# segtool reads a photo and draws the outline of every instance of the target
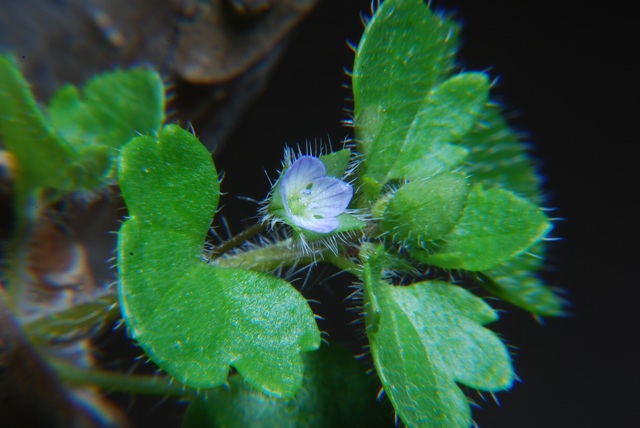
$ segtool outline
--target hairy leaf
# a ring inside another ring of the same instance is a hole
[[[541,209],[528,200],[517,196],[511,192],[499,188],[485,189],[477,184],[472,189],[462,216],[454,229],[444,237],[445,245],[436,253],[431,255],[418,251],[411,253],[416,257],[433,265],[450,269],[464,269],[474,271],[479,271],[496,267],[522,253],[539,241],[549,232],[551,225]]]
[[[566,314],[565,309],[567,302],[551,288],[544,285],[535,273],[543,266],[542,253],[542,241],[529,250],[530,254],[526,253],[518,256],[499,267],[485,271],[478,279],[481,284],[494,295],[504,300],[536,315],[547,316],[561,316]]]
[[[367,196],[374,198],[392,170],[394,160],[402,150],[413,123],[421,110],[425,109],[429,95],[433,88],[448,78],[451,72],[458,41],[458,30],[455,24],[431,12],[421,0],[388,0],[379,7],[365,31],[357,50],[353,73],[353,81],[356,133],[365,161],[360,172]],[[427,147],[430,141],[413,142]]]
[[[441,427],[471,427],[471,413],[468,401],[456,382],[479,390],[496,391],[508,389],[512,384],[514,376],[508,352],[496,335],[481,326],[497,320],[497,314],[479,298],[460,287],[440,281],[428,281],[406,286],[392,286],[381,277],[384,253],[378,249],[365,265],[365,319],[375,367],[387,394],[406,426]]]
[[[409,182],[394,193],[381,219],[381,228],[389,233],[396,242],[402,242],[404,246],[418,248],[426,247],[431,243],[442,238],[451,231],[459,220],[465,206],[469,190],[467,182],[463,175],[452,173],[441,173],[429,179]]]
[[[500,106],[491,104],[485,107],[473,130],[464,136],[460,143],[469,149],[465,170],[477,183],[481,183],[486,187],[501,187],[538,203],[540,202],[540,177],[536,174],[532,161],[527,152],[527,146],[520,140],[520,136],[510,129],[500,110]]]
[[[130,217],[121,228],[118,240],[119,294],[124,317],[131,334],[154,362],[184,384],[196,388],[210,388],[225,383],[230,366],[234,366],[249,384],[267,393],[278,396],[292,396],[302,384],[302,363],[300,352],[316,349],[321,341],[313,314],[304,298],[287,282],[272,275],[233,268],[215,267],[206,263],[202,255],[203,243],[218,203],[219,185],[217,174],[209,153],[193,135],[175,126],[166,126],[157,137],[137,137],[124,147],[119,168],[119,180]]]

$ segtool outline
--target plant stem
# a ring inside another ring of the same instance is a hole
[[[333,253],[328,249],[309,254],[301,250],[298,246],[294,244],[292,239],[287,239],[267,245],[250,249],[213,260],[212,264],[222,267],[230,267],[255,270],[265,272],[270,272],[280,268],[290,267],[296,265],[305,265],[314,264],[318,262],[326,262],[332,264],[337,267],[356,276],[361,276],[362,272],[362,268],[357,264],[345,257]]]
[[[344,257],[329,252],[324,255],[323,261],[330,263],[342,270],[350,273],[356,276],[361,277],[363,273],[362,267],[350,260]]]
[[[209,261],[215,260],[217,258],[228,251],[240,245],[257,234],[264,229],[265,225],[262,223],[257,223],[238,234],[232,237],[228,240],[224,242],[220,245],[214,248],[209,254]]]
[[[71,384],[97,386],[103,390],[110,391],[166,396],[197,396],[197,391],[162,376],[134,375],[96,369],[86,369],[77,367],[60,361],[55,359],[49,359],[48,362],[55,370],[61,379]]]
[[[228,255],[224,257],[220,257],[212,261],[214,265],[222,267],[230,267],[255,270],[265,272],[273,271],[281,267],[289,267],[295,265],[311,264],[315,263],[317,258],[322,258],[322,254],[305,254],[295,245],[291,239],[285,239],[268,245],[252,248]]]

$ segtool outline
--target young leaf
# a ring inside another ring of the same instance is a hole
[[[486,189],[476,184],[472,189],[462,216],[455,227],[444,239],[445,243],[437,253],[430,255],[421,250],[412,251],[413,256],[430,264],[449,269],[464,269],[474,271],[479,271],[496,267],[508,260],[524,252],[544,237],[552,227],[547,218],[537,206],[528,200],[517,196],[511,192],[498,188]]]
[[[320,335],[313,314],[304,298],[288,282],[268,274],[232,268],[215,267],[206,263],[202,256],[203,243],[218,202],[219,186],[217,174],[209,153],[193,135],[175,126],[166,126],[157,137],[137,137],[124,147],[119,167],[120,186],[131,217],[122,226],[118,239],[119,296],[124,318],[131,334],[154,362],[185,385],[197,388],[210,388],[225,383],[230,366],[234,366],[249,384],[269,394],[280,396],[291,396],[298,390],[302,381],[302,364],[300,352],[316,349],[319,345]]]
[[[401,187],[393,195],[381,219],[380,227],[391,235],[396,242],[401,242],[407,247],[425,248],[431,243],[442,238],[451,231],[459,220],[465,206],[469,191],[466,179],[463,175],[446,172],[425,180],[412,181]]]
[[[481,326],[497,320],[497,314],[479,298],[460,287],[439,281],[428,281],[406,286],[393,286],[381,278],[384,254],[379,249],[365,265],[364,297],[366,326],[375,367],[386,393],[406,426],[439,427],[471,427],[471,413],[468,401],[456,382],[479,390],[496,391],[508,389],[512,384],[514,376],[508,352],[496,335]]]
[[[412,122],[402,146],[396,156],[389,156],[394,148],[386,146],[375,147],[370,160],[370,174],[375,176],[376,164],[384,165],[385,160],[393,159],[393,165],[387,173],[386,179],[397,178],[418,179],[427,178],[445,168],[449,170],[461,164],[464,160],[468,152],[466,148],[450,144],[458,141],[470,131],[475,124],[489,97],[489,82],[487,76],[481,73],[463,73],[452,77],[433,89],[423,103]],[[434,153],[439,155],[434,157]]]
[[[348,351],[336,344],[320,346],[318,351],[303,354],[305,375],[302,387],[293,398],[276,398],[267,396],[251,388],[237,376],[230,377],[228,388],[220,387],[208,392],[206,398],[196,399],[189,407],[183,420],[182,428],[230,427],[308,427],[312,428],[362,426],[371,427],[389,427],[392,423],[390,415],[384,415],[381,406],[376,401],[376,391],[362,367]]]

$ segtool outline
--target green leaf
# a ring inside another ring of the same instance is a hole
[[[118,239],[119,295],[124,318],[131,334],[152,360],[182,383],[195,388],[210,388],[225,383],[230,366],[234,366],[249,384],[269,394],[280,396],[291,396],[298,390],[302,381],[302,363],[300,352],[316,349],[321,339],[314,316],[305,299],[288,282],[268,274],[232,268],[213,267],[202,260],[203,243],[218,203],[219,185],[217,174],[209,153],[193,135],[175,126],[166,126],[157,137],[143,136],[134,139],[123,148],[119,169],[120,186],[131,217],[122,226]]]
[[[410,247],[426,248],[435,241],[440,239],[452,230],[459,220],[465,206],[469,192],[469,188],[465,177],[461,174],[449,173],[443,173],[426,180],[412,181],[401,187],[395,192],[382,217],[380,224],[382,230],[388,232],[396,242],[403,242],[403,246]]]
[[[543,266],[543,246],[541,241],[529,251],[535,255],[522,254],[497,268],[488,270],[479,275],[478,282],[494,295],[504,300],[536,315],[545,316],[561,316],[566,315],[565,307],[567,302],[555,292],[551,287],[545,286],[535,274]]]
[[[500,188],[486,189],[476,184],[472,189],[461,218],[453,230],[443,238],[445,243],[437,253],[429,255],[419,250],[412,252],[414,257],[433,265],[449,269],[462,269],[477,271],[494,268],[524,252],[544,237],[551,228],[551,224],[540,208],[528,200],[517,196],[511,192]]]
[[[207,393],[207,398],[194,400],[188,409],[183,420],[182,428],[201,427],[318,427],[354,427],[359,426],[380,427],[393,425],[389,414],[384,416],[381,405],[376,402],[376,391],[362,367],[348,351],[336,344],[320,346],[318,351],[303,354],[305,376],[301,390],[292,399],[273,398],[251,388],[237,376],[229,377],[229,388],[217,388]]]
[[[540,178],[536,173],[524,143],[520,141],[520,136],[510,129],[502,115],[499,106],[490,104],[484,108],[476,125],[473,130],[464,136],[460,143],[469,149],[465,170],[477,183],[481,183],[486,187],[501,187],[538,203],[540,202]]]
[[[82,94],[75,86],[68,85],[59,90],[54,96],[49,107],[49,114],[54,128],[73,145],[81,146],[98,144],[118,149],[133,137],[138,135],[151,134],[160,130],[164,117],[164,85],[157,71],[141,68],[136,69],[115,71],[94,77],[83,88]]]
[[[406,286],[393,286],[381,278],[385,255],[379,249],[365,265],[364,297],[366,326],[375,367],[387,394],[404,423],[408,426],[437,427],[471,427],[471,413],[467,399],[455,382],[483,391],[496,391],[508,389],[512,384],[514,375],[507,349],[497,336],[482,326],[498,319],[497,313],[479,298],[460,287],[440,281],[428,281]]]
[[[353,86],[355,101],[355,115],[358,132],[363,132],[376,139],[375,118],[384,115],[391,118],[395,118],[406,127],[416,115],[425,96],[436,85],[448,77],[454,65],[454,58],[458,45],[458,29],[456,25],[440,16],[431,12],[422,0],[387,0],[377,10],[367,26],[358,46],[353,71]]]
[[[386,174],[386,179],[397,178],[419,179],[428,177],[445,168],[449,170],[460,165],[468,153],[466,148],[449,144],[458,141],[470,131],[475,124],[489,97],[489,82],[487,76],[481,73],[463,73],[452,77],[433,89],[412,121],[404,142],[396,157],[390,155],[393,151],[385,145],[379,144],[371,155],[371,174],[375,176],[374,161],[384,166],[385,160],[393,159],[393,166]]]
[[[65,173],[70,163],[74,162],[74,155],[68,144],[57,136],[45,119],[35,101],[27,83],[11,57],[0,55],[0,134],[8,151],[14,156],[17,164],[16,183],[16,193],[27,194],[37,188],[46,186],[51,189],[62,191],[68,191],[74,187],[74,179]]]
[[[62,89],[55,95],[49,110],[49,119],[44,116],[37,105],[26,82],[12,59],[5,56],[0,56],[0,132],[7,148],[15,157],[18,165],[16,182],[19,194],[29,194],[39,188],[53,189],[63,193],[98,190],[107,184],[110,173],[114,166],[118,149],[132,137],[140,133],[160,130],[164,107],[164,94],[161,78],[154,72],[142,69],[116,72],[96,77],[85,86],[86,102],[82,100],[76,88],[69,85]]]
[[[391,1],[383,3],[366,29],[357,51],[353,75],[356,133],[365,161],[359,173],[366,196],[373,200],[388,179],[425,178],[438,171],[443,165],[451,169],[464,160],[466,148],[449,145],[460,137],[474,124],[479,111],[487,101],[489,85],[486,76],[480,73],[464,73],[445,81],[451,73],[457,45],[457,27],[451,22],[431,12],[421,0]],[[439,153],[439,162],[431,163],[430,152]]]

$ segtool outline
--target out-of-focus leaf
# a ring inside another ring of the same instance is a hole
[[[75,146],[104,145],[118,150],[130,139],[135,136],[154,133],[160,130],[164,117],[164,86],[161,78],[157,72],[147,69],[139,68],[128,70],[121,70],[97,76],[86,83],[81,92],[74,85],[68,85],[56,92],[49,106],[49,113],[53,127],[68,141]]]
[[[60,343],[64,341],[71,341],[89,337],[100,326],[109,320],[115,320],[119,315],[119,310],[117,306],[117,296],[113,294],[106,294],[94,300],[72,306],[70,308],[55,312],[51,312],[30,322],[24,324],[23,328],[32,344],[44,344],[52,342]]]
[[[17,165],[15,173],[16,192],[20,195],[31,193],[35,189],[42,186],[61,191],[68,191],[73,188],[74,179],[66,174],[69,165],[75,161],[75,157],[69,145],[53,131],[42,114],[33,97],[28,84],[23,77],[12,58],[0,54],[0,131],[6,148],[12,155]]]
[[[550,287],[543,284],[536,274],[543,264],[542,254],[543,248],[542,241],[529,250],[532,254],[522,254],[496,268],[485,271],[475,279],[494,295],[504,300],[536,315],[545,316],[561,316],[566,314],[564,307],[568,303]]]
[[[382,406],[376,400],[376,391],[361,365],[356,361],[350,353],[336,344],[320,346],[318,351],[303,354],[305,373],[302,388],[294,397],[284,399],[271,397],[251,388],[238,376],[232,376],[229,380],[229,388],[218,388],[207,393],[207,399],[196,399],[190,406],[183,421],[183,428],[208,427],[308,427],[312,428],[335,427],[375,427],[392,426],[391,414],[384,414]]]

